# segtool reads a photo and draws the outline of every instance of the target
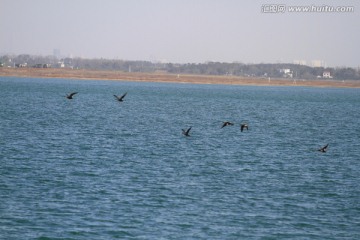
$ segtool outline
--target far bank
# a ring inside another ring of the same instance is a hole
[[[162,82],[171,83],[207,84],[245,85],[258,86],[297,86],[320,87],[354,88],[360,88],[360,81],[356,80],[347,80],[343,81],[337,80],[312,80],[290,79],[255,78],[251,77],[226,76],[208,75],[171,74],[158,72],[152,73],[148,73],[113,71],[84,70],[48,68],[41,69],[31,68],[0,68],[0,76],[28,77],[35,78],[61,78],[79,80],[103,80],[126,81]]]

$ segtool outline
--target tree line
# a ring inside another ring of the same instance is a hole
[[[287,78],[304,79],[329,78],[340,80],[360,80],[360,68],[340,67],[331,68],[319,67],[312,67],[304,65],[286,63],[266,64],[262,63],[258,64],[252,64],[217,62],[195,63],[187,63],[183,64],[175,63],[164,63],[145,61],[135,61],[112,59],[102,59],[68,58],[58,59],[53,56],[36,56],[25,54],[12,56],[8,55],[0,56],[0,66],[5,67],[40,67],[44,66],[48,67],[57,68],[63,67],[77,69],[103,70],[133,72],[146,72],[148,73],[160,71],[175,74],[224,75],[267,78]],[[323,72],[327,72],[330,74],[325,76]]]

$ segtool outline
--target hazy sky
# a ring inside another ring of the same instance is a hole
[[[293,62],[293,60],[305,60],[309,64],[311,60],[324,60],[328,66],[346,66],[355,67],[360,66],[360,1],[340,0],[287,1],[283,0],[173,0],[0,0],[0,54],[21,54],[52,55],[54,49],[59,49],[64,56],[134,60],[160,60],[181,63],[215,61],[226,62],[261,63]],[[288,10],[289,6],[312,6],[353,6],[355,11],[346,13],[312,12],[293,13]],[[285,11],[281,13],[263,13],[262,9],[269,10],[269,4],[285,4]]]

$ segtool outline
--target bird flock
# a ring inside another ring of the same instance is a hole
[[[116,95],[113,95],[117,101],[122,102],[123,102],[125,97],[127,94],[127,92],[124,93],[124,94],[120,96]],[[190,137],[190,130],[193,128],[191,127],[190,127],[186,129],[182,129],[182,134],[186,137]],[[240,126],[240,130],[242,133],[245,129],[249,131],[249,127],[247,123],[241,123]],[[234,126],[234,122],[224,121],[221,127],[222,128],[229,126]],[[326,144],[326,145],[316,150],[323,153],[325,153],[326,152],[329,144]],[[75,95],[79,92],[73,92],[71,93],[66,95],[66,98],[70,100],[73,99],[74,95]]]

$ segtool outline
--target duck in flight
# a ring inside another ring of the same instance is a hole
[[[223,122],[223,124],[221,128],[223,128],[227,126],[231,126],[235,124],[228,121],[225,122]]]
[[[326,144],[326,145],[322,147],[319,149],[317,150],[324,153],[327,151],[327,148],[329,144]]]
[[[66,95],[66,98],[69,99],[73,99],[73,96],[79,92],[73,92],[71,93]]]
[[[114,95],[114,96],[119,102],[123,102],[125,100],[123,100],[126,95],[127,95],[127,91],[126,93],[119,97],[120,96]]]
[[[192,127],[191,127],[186,130],[182,129],[182,134],[186,136],[190,136],[190,134],[189,133]]]
[[[244,129],[248,130],[248,124],[244,123],[245,124],[241,124],[240,130],[241,130],[242,133]]]

